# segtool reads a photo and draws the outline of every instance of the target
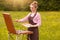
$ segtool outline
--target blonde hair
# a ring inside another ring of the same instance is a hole
[[[36,1],[34,1],[30,4],[32,5],[36,8],[38,8],[38,2]]]

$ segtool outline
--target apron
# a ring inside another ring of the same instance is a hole
[[[38,30],[38,26],[36,27],[29,27],[28,30],[33,32],[33,34],[28,34],[28,36],[27,40],[39,40],[39,38],[38,33],[39,35]],[[32,18],[31,15],[31,13],[28,19],[29,23],[33,25],[35,25],[37,24],[33,22],[33,18],[36,16],[36,12],[35,14]]]

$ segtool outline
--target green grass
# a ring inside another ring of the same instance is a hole
[[[40,12],[42,21],[42,24],[39,28],[39,40],[60,40],[60,12],[50,11],[52,12]],[[13,21],[16,19],[20,19],[27,15],[29,12],[22,11],[24,12],[20,11],[22,12],[19,12],[15,11],[17,12],[7,11],[9,12],[11,16],[16,30],[18,29],[18,30],[22,29],[20,30],[26,30],[28,29],[24,27],[19,23]],[[4,20],[2,13],[4,12],[0,11],[0,40],[8,40],[8,33]],[[23,40],[26,40],[26,34],[23,38]],[[11,35],[15,38],[16,35]],[[11,40],[13,40],[12,38]]]

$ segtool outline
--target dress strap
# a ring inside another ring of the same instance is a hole
[[[36,16],[37,12],[36,12],[32,18],[34,18]],[[30,15],[31,17],[31,14]]]

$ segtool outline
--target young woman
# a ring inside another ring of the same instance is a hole
[[[29,25],[28,29],[29,31],[33,31],[33,34],[28,34],[28,36],[27,40],[39,40],[39,35],[38,26],[41,25],[41,18],[40,13],[37,12],[38,5],[36,4],[38,4],[37,1],[33,1],[30,5],[30,9],[31,11],[27,16],[22,19],[16,20],[16,22],[23,22],[28,21],[30,25]]]

